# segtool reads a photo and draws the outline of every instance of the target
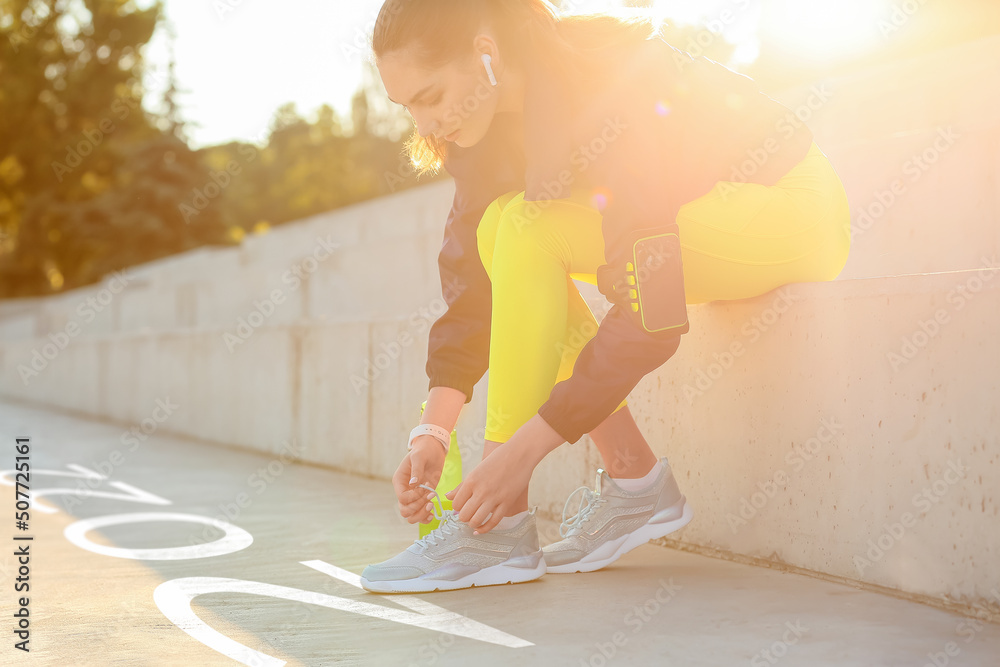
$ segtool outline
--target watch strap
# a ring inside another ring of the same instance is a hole
[[[412,443],[415,437],[422,435],[430,435],[436,438],[443,445],[446,455],[449,450],[451,434],[442,427],[432,424],[420,424],[411,430],[407,447],[408,451],[412,449]]]

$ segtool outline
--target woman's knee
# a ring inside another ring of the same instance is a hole
[[[498,234],[501,228],[510,233],[511,230],[519,232],[529,226],[531,222],[538,219],[541,213],[538,206],[539,202],[526,202],[523,198],[523,192],[520,195],[508,202],[504,208],[499,220]]]
[[[503,239],[502,244],[507,250],[534,250],[541,246],[551,246],[553,237],[567,233],[568,227],[563,224],[572,215],[580,215],[575,206],[569,211],[564,201],[524,201],[522,192],[505,206],[497,222],[496,238]]]
[[[489,204],[484,212],[476,231],[478,251],[484,266],[489,273],[491,265],[497,230],[501,217],[511,201],[518,195],[523,195],[523,192],[511,191],[502,195]]]

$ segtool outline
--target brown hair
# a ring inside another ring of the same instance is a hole
[[[470,53],[473,39],[483,25],[490,25],[505,56],[516,68],[524,70],[530,63],[543,63],[572,88],[572,83],[584,79],[594,83],[602,74],[612,74],[604,67],[614,60],[600,57],[599,53],[638,42],[660,33],[663,25],[648,12],[641,10],[560,16],[558,9],[546,0],[385,0],[375,22],[371,47],[376,62],[386,54],[402,48],[410,48],[423,66],[433,69]],[[406,144],[408,156],[417,173],[437,172],[443,164],[447,143],[430,135],[424,139],[415,129]]]

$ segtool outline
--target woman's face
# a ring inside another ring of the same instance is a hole
[[[431,70],[419,66],[407,50],[397,50],[384,55],[378,63],[381,78],[391,101],[403,105],[413,118],[420,136],[433,135],[440,139],[454,142],[457,146],[468,147],[477,144],[487,132],[497,108],[498,96],[496,88],[491,85],[481,57],[483,53],[491,53],[492,66],[496,72],[497,54],[490,47],[492,40],[481,41],[477,39],[473,53],[452,61],[442,68]]]

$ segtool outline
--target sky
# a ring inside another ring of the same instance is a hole
[[[295,102],[300,114],[310,118],[323,103],[331,104],[343,118],[350,118],[350,99],[362,81],[362,64],[368,56],[366,43],[383,0],[164,0],[166,16],[175,36],[173,46],[179,87],[184,91],[179,99],[191,144],[196,148],[236,139],[264,144],[275,109],[288,102]],[[159,110],[169,55],[168,27],[161,24],[144,52],[149,66],[147,108]],[[745,5],[744,0],[673,0],[658,3],[660,9],[679,22],[695,23],[700,15],[717,16],[728,5]],[[755,12],[749,10],[726,27],[725,35],[738,37],[753,50]],[[568,0],[562,7],[582,12],[618,7],[622,4],[611,0]]]
[[[168,28],[176,35],[173,44],[178,84],[184,93],[178,98],[191,145],[196,148],[237,140],[265,144],[270,122],[277,107],[294,101],[300,114],[311,119],[320,105],[327,103],[349,122],[351,97],[362,81],[363,63],[368,56],[367,42],[383,0],[163,0],[169,26],[161,24],[144,51],[148,66],[146,107],[154,111],[160,108],[169,58]],[[737,46],[736,62],[751,62],[757,55],[757,33],[761,14],[758,0],[658,0],[652,8],[672,22],[713,26]],[[830,0],[795,0],[790,6],[810,8],[798,17],[812,21],[813,32],[821,30],[830,35]],[[567,0],[561,4],[564,11],[579,12],[598,11],[622,6],[621,0]],[[869,7],[881,0],[838,0],[836,7]],[[817,41],[800,23],[787,25],[797,30],[806,44]],[[794,11],[782,11],[781,16],[796,20]],[[791,0],[768,0],[777,4]],[[152,0],[137,3],[147,7]]]

